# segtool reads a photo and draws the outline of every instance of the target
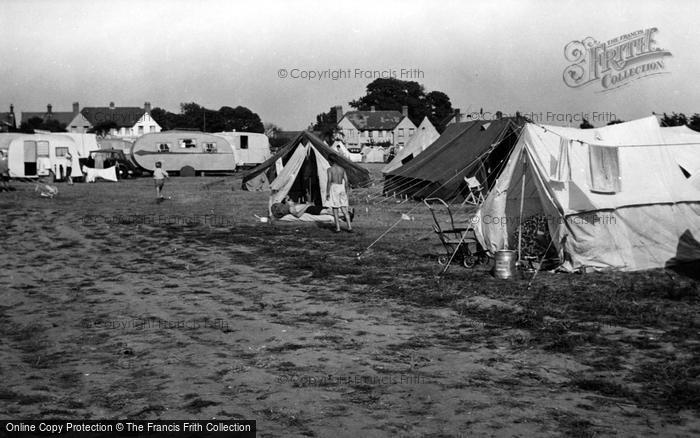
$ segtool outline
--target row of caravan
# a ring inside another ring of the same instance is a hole
[[[264,134],[237,132],[229,132],[212,134],[188,131],[168,131],[164,132],[145,134],[132,143],[121,139],[98,139],[94,134],[52,133],[29,134],[13,133],[0,134],[0,151],[4,152],[7,158],[11,177],[24,178],[47,176],[52,173],[59,179],[64,178],[69,167],[73,178],[82,176],[81,167],[79,160],[89,158],[91,152],[103,149],[120,149],[137,166],[146,171],[152,171],[159,160],[166,171],[177,174],[186,169],[196,172],[233,172],[238,167],[251,167],[263,162],[271,155],[268,138]]]

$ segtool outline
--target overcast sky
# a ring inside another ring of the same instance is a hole
[[[264,122],[271,122],[289,130],[304,129],[320,112],[362,96],[371,78],[354,77],[356,71],[419,69],[423,77],[413,78],[430,90],[441,90],[450,97],[454,107],[472,111],[580,113],[611,112],[625,121],[655,112],[700,112],[700,88],[696,82],[700,71],[700,17],[696,2],[689,1],[467,1],[264,1],[234,2],[226,1],[4,1],[0,16],[0,112],[13,103],[17,111],[41,111],[50,102],[56,111],[69,111],[76,100],[83,106],[101,106],[113,101],[119,106],[143,106],[144,101],[177,112],[180,103],[193,101],[209,108],[243,105],[258,113]],[[567,87],[561,77],[568,64],[564,56],[564,45],[589,36],[602,41],[652,26],[657,28],[656,45],[673,53],[665,59],[665,74],[640,79],[619,90],[604,93],[595,85],[576,89]],[[351,69],[351,78],[311,80],[289,78],[304,71]],[[280,79],[280,69],[286,69],[288,76]]]

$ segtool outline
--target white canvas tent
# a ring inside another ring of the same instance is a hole
[[[369,163],[383,163],[384,161],[385,152],[384,148],[376,146],[364,146],[361,152],[362,156],[362,162]]]
[[[675,145],[677,139],[664,134],[654,116],[630,122],[589,130],[530,124],[526,125],[501,174],[474,218],[477,238],[486,249],[493,252],[503,249],[517,249],[516,231],[520,220],[536,214],[545,214],[553,245],[559,252],[565,269],[572,270],[584,267],[630,271],[667,266],[700,259],[700,191],[682,171],[677,161],[678,153],[700,155],[700,142],[683,141],[684,145]]]
[[[327,183],[327,172],[330,167],[328,162],[309,141],[306,145],[302,144],[298,146],[277,177],[270,185],[270,191],[269,206],[275,203],[279,203],[287,196],[298,177],[303,165],[306,160],[313,160],[312,163],[315,162],[316,172],[318,180],[318,186],[323,192]],[[322,195],[321,200],[324,207],[328,207],[326,198]]]
[[[679,126],[675,127],[667,127],[661,128],[662,135],[666,144],[674,144],[674,158],[677,164],[682,168],[685,173],[689,175],[689,179],[694,186],[700,190],[700,152],[695,145],[700,144],[700,133],[692,130],[685,126]]]
[[[392,160],[382,169],[382,173],[388,173],[400,167],[404,164],[417,156],[426,149],[438,139],[440,135],[426,116],[413,136],[409,139],[404,148],[399,151]]]
[[[348,180],[351,187],[366,186],[369,182],[369,172],[365,169],[339,154],[310,132],[304,131],[260,165],[243,175],[242,186],[243,190],[258,191],[272,190],[270,205],[280,201],[288,194],[294,201],[311,203],[317,206],[322,206],[325,202],[325,192],[327,180],[328,157],[333,155],[339,165],[345,169]]]
[[[80,158],[84,158],[88,156],[90,152],[101,148],[97,141],[97,137],[95,134],[81,133],[73,133],[67,132],[59,134],[62,135],[67,136],[73,139],[78,154]]]
[[[358,153],[353,153],[348,150],[345,146],[343,142],[339,140],[336,140],[331,147],[337,153],[353,162],[362,162],[362,154]]]

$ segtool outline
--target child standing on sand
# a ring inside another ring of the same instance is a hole
[[[155,163],[155,168],[153,172],[153,176],[155,184],[156,192],[157,199],[160,200],[164,199],[162,192],[164,186],[164,182],[165,178],[169,178],[168,173],[162,169],[162,163],[159,161]]]

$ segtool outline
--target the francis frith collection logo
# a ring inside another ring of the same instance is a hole
[[[603,92],[613,90],[629,84],[635,80],[654,75],[668,73],[664,58],[672,55],[669,51],[659,47],[655,38],[658,28],[649,28],[622,35],[604,42],[598,42],[590,36],[579,41],[572,41],[565,46],[564,53],[566,60],[572,63],[564,70],[563,79],[566,85],[572,88],[577,88],[593,84],[599,84]]]

